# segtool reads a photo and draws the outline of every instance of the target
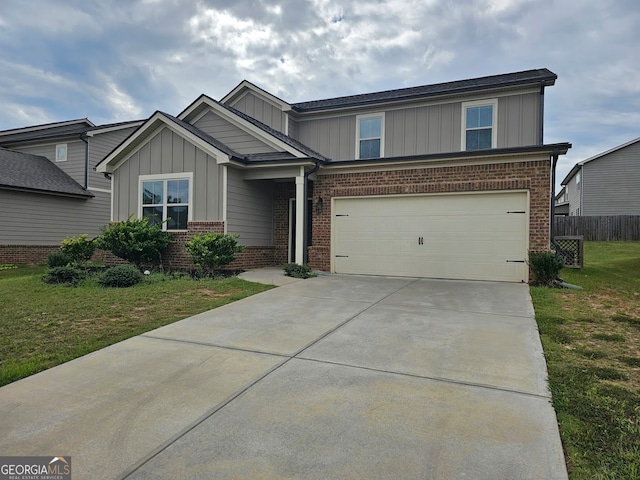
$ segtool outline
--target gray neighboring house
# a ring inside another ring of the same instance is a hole
[[[291,104],[245,80],[219,101],[203,95],[175,116],[157,110],[130,136],[109,153],[97,166],[98,171],[112,175],[112,221],[123,221],[131,215],[156,219],[176,237],[175,249],[162,257],[173,267],[188,266],[189,259],[182,255],[184,242],[199,232],[236,232],[245,248],[235,266],[249,268],[293,262],[309,264],[312,268],[338,273],[528,282],[527,251],[549,248],[551,201],[551,173],[557,159],[571,147],[570,143],[543,144],[544,90],[558,78],[546,68],[506,74]]]
[[[40,262],[68,236],[75,236],[84,233],[94,236],[100,232],[100,228],[108,223],[111,216],[110,206],[111,184],[110,179],[95,171],[95,166],[103,156],[133,132],[142,122],[138,121],[96,126],[86,118],[0,131],[0,201],[4,207],[0,211],[0,263]]]
[[[597,216],[640,215],[640,137],[631,141],[577,163],[575,165],[561,183],[565,190],[565,195],[561,200],[568,205],[568,216]],[[556,205],[560,205],[557,198]]]

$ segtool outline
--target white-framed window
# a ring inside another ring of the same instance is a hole
[[[162,225],[162,229],[167,231],[180,230],[187,230],[189,222],[192,218],[192,201],[193,173],[174,174],[144,175],[139,176],[139,189],[140,193],[139,216],[149,218],[150,223]]]
[[[497,144],[497,111],[498,103],[497,99],[484,100],[467,102],[462,102],[462,150],[466,151],[496,148]]]
[[[55,148],[55,160],[56,162],[60,162],[67,161],[67,144],[57,144]]]
[[[384,128],[385,118],[384,113],[375,113],[377,114],[356,115],[356,159],[380,158],[384,156]]]

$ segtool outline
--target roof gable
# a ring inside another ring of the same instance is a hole
[[[100,162],[96,166],[96,171],[104,173],[112,173],[122,162],[143,145],[163,127],[167,127],[183,138],[217,159],[225,158],[238,158],[238,154],[227,146],[188,123],[161,111],[156,111],[149,119],[132,134],[128,137]]]
[[[18,152],[0,147],[0,188],[5,188],[70,196],[85,197],[89,198],[94,196],[54,164],[45,157]]]
[[[298,158],[305,158],[310,157],[320,159],[324,159],[324,157],[288,136],[229,106],[219,102],[203,94],[178,116],[179,119],[189,123],[195,122],[209,110],[211,110],[226,120],[262,141],[277,151],[284,151],[289,153]]]
[[[253,93],[258,97],[265,100],[269,103],[275,106],[284,112],[289,111],[292,109],[290,104],[250,82],[246,80],[244,80],[239,84],[230,92],[221,99],[220,103],[231,106],[234,106],[236,102],[249,92]]]
[[[633,145],[640,142],[640,136],[638,138],[612,148],[604,152],[598,154],[576,163],[562,181],[560,185],[566,185],[571,180],[584,164],[597,160],[617,151],[621,150],[625,148]]]

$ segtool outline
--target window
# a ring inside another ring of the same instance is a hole
[[[67,159],[67,144],[58,144],[57,146],[56,144],[55,155],[55,161],[58,162],[66,161]]]
[[[462,150],[468,151],[495,148],[497,143],[496,138],[496,133],[497,100],[487,100],[483,101],[466,102],[462,103],[463,113]]]
[[[163,230],[186,230],[191,213],[190,208],[192,173],[185,177],[178,177],[167,175],[149,175],[140,177],[141,205],[141,217],[148,217],[151,224],[161,224]]]
[[[359,115],[355,118],[357,123],[356,130],[356,158],[360,159],[375,158],[380,158],[384,156],[384,114],[374,114],[372,115]]]

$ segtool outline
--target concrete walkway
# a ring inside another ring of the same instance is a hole
[[[332,275],[297,281],[141,335],[0,389],[0,455],[71,455],[74,479],[128,478],[133,479],[567,479],[556,421],[546,385],[546,370],[527,286],[516,284]]]

